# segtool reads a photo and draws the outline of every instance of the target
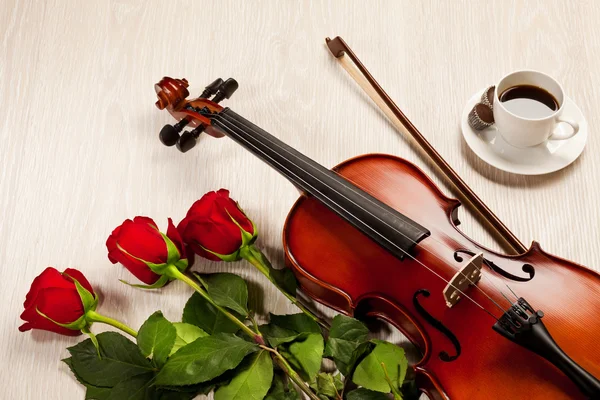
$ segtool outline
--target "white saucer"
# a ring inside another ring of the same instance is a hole
[[[468,123],[468,115],[471,110],[480,100],[484,90],[483,88],[468,101],[462,113],[461,126],[464,139],[473,152],[485,162],[501,170],[517,174],[528,175],[536,175],[550,173],[562,169],[577,159],[584,149],[588,135],[588,126],[587,121],[581,111],[571,99],[566,97],[562,116],[578,122],[580,128],[578,133],[570,139],[559,141],[548,141],[537,146],[528,148],[517,148],[507,143],[494,126],[482,131],[473,130]]]

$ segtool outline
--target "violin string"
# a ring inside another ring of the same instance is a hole
[[[296,156],[288,150],[272,140],[260,132],[254,129],[241,121],[234,120],[220,114],[216,114],[222,119],[239,128],[240,123],[243,128],[249,129],[256,134],[273,145],[286,152],[291,156]],[[499,309],[504,313],[506,310],[501,306],[481,288],[466,274],[459,268],[457,271],[468,280],[470,284],[483,294]],[[393,230],[403,236],[410,241],[416,244],[418,243],[386,222],[355,202],[353,202],[354,204],[385,224]],[[355,190],[351,185],[348,185],[349,190],[379,208],[383,209],[380,205],[374,202],[359,191]],[[491,280],[487,275],[482,272],[482,273],[486,278],[503,297],[506,298],[504,294]],[[322,174],[325,173],[316,168],[304,160],[298,157],[298,160],[302,161],[305,165]],[[344,195],[330,186],[325,181],[319,181],[351,202],[353,201]],[[439,240],[433,237],[430,238],[446,248],[454,250]],[[426,249],[423,249],[431,254],[439,260],[445,262],[441,258],[434,253]],[[299,165],[295,164],[295,166],[302,170],[303,172],[308,173],[306,170],[302,169]],[[408,224],[415,228],[418,228],[408,220]]]
[[[372,231],[380,236],[389,242],[410,258],[425,268],[440,279],[455,289],[474,304],[497,321],[498,319],[496,316],[460,289],[451,283],[435,271],[392,242],[359,219],[354,216],[354,217]],[[341,208],[337,203],[294,173],[277,161],[253,144],[232,130],[230,121],[220,117],[221,128],[225,129],[230,135],[234,135],[238,140],[242,140],[244,142],[250,147],[263,154],[264,157],[268,158],[273,162],[279,165],[281,168],[286,170],[307,185],[337,206]]]
[[[518,295],[511,289],[509,285],[505,283],[505,284],[509,290],[515,297],[518,301],[519,297],[520,296],[516,296]]]
[[[472,298],[422,262],[411,255],[382,235],[354,216],[359,221],[369,228],[375,233],[378,234],[409,257],[446,283],[454,288],[473,303],[496,320],[499,319],[488,310]],[[282,168],[286,170],[291,174],[296,176],[299,180],[303,181],[306,185],[311,187],[314,191],[319,193],[337,206],[341,208],[337,203],[320,191],[311,185],[270,156],[241,136],[235,134],[237,132],[232,131],[230,127],[224,126],[228,121],[222,118],[221,122],[222,126],[230,135],[232,134],[238,138],[238,139],[243,141],[250,147],[261,153]]]
[[[237,123],[250,130],[275,146],[293,156],[294,154],[261,132],[254,129],[241,121],[227,118],[234,126]],[[475,282],[459,268],[458,270],[464,278],[466,278],[472,286],[474,286],[499,308],[503,313],[507,310],[503,308],[483,290],[477,286]],[[388,226],[394,231],[400,234],[413,243],[418,244],[418,243],[380,218],[373,214],[359,204],[352,202],[374,217]],[[385,211],[381,206],[368,197],[360,190],[355,190],[351,184],[346,187],[354,193],[370,203],[374,206]],[[513,304],[502,291],[484,271],[480,273],[511,306]],[[453,251],[454,249],[447,245],[443,242],[431,235],[429,238],[442,246],[447,248]],[[296,158],[319,173],[324,174],[323,172],[301,158],[297,157]],[[412,223],[409,217],[405,222],[413,228],[418,229],[419,227]],[[440,257],[428,250],[424,249],[441,261]],[[337,190],[336,192],[350,201],[352,201]],[[331,189],[336,190],[322,181],[320,181]],[[217,114],[222,118],[225,116]],[[304,172],[308,173],[305,169]]]
[[[515,304],[514,303],[510,301],[510,300],[505,294],[493,281],[487,274],[483,274],[483,270],[482,273],[482,274],[495,288],[502,296],[511,306]]]
[[[239,128],[239,124],[244,128],[248,129],[258,135],[263,139],[294,157],[295,155],[287,149],[261,132],[254,129],[243,122],[230,118],[226,118],[230,123]],[[499,308],[503,312],[507,311],[502,307],[484,291],[467,275],[459,267],[458,271],[463,277],[467,279],[472,286],[474,286]],[[369,211],[355,202],[352,203],[356,205],[389,227],[394,231],[400,234],[413,243],[419,244],[409,237]],[[368,197],[360,190],[355,190],[351,184],[346,187],[352,192],[370,203],[374,206],[385,211],[381,206]],[[481,271],[481,275],[493,286],[496,291],[512,305],[506,296],[487,274]],[[301,158],[295,157],[307,166],[324,175],[324,172],[320,170]],[[431,235],[429,238],[444,247],[453,251],[454,249],[447,245],[443,242]],[[349,198],[344,195],[330,186],[325,181],[320,181],[328,187],[336,192],[348,200],[352,202]],[[409,217],[405,222],[413,228],[418,229],[419,227],[412,223]],[[439,260],[443,262],[441,258],[429,250],[423,249],[431,254]],[[308,172],[296,164],[296,166],[306,173]],[[221,114],[216,114],[223,119],[225,116]]]
[[[243,128],[250,129],[264,139],[268,140],[272,144],[277,146],[281,149],[285,151],[292,156],[295,156],[286,149],[278,145],[278,143],[274,142],[260,133],[253,129],[249,126],[241,121],[235,121],[228,118],[226,119],[221,116],[221,119],[228,122],[233,125],[239,128],[239,124],[241,124]],[[502,308],[498,303],[481,288],[475,284],[471,278],[467,275],[460,269],[456,272],[459,272],[472,285],[485,296],[499,309],[504,313],[507,309]],[[410,241],[416,244],[418,243],[414,241],[402,232],[397,230],[376,216],[371,213],[368,213],[383,222],[391,228],[396,232],[403,236]],[[378,204],[373,202],[359,192],[357,192],[350,188],[354,193],[359,195],[363,198],[369,201],[376,206],[380,206]],[[327,182],[319,181],[328,187],[347,199],[347,200],[352,201],[338,191],[325,183]],[[431,254],[439,260],[445,262],[441,258],[434,253],[425,249],[424,250]],[[395,244],[373,229],[371,229],[389,242],[394,244],[395,247],[398,248]],[[322,173],[324,173],[306,162],[305,160],[299,159],[305,162],[305,164]],[[299,165],[295,164],[299,169],[306,173],[308,173],[306,170],[302,169]],[[450,248],[438,240],[434,240],[441,244],[445,247]],[[368,210],[366,210],[358,204],[353,202],[356,205],[368,212]],[[364,225],[370,228],[367,224],[361,221]],[[455,285],[450,285],[453,287],[458,290]],[[506,298],[500,290],[499,292]],[[494,285],[497,291],[499,289]],[[401,249],[401,251],[406,252]],[[460,292],[464,294],[461,290]],[[291,160],[292,164],[294,164]],[[413,227],[415,226],[411,224]]]

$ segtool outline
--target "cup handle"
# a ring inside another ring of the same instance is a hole
[[[549,138],[549,140],[564,140],[572,138],[574,135],[578,133],[579,129],[579,124],[576,122],[571,120],[559,118],[557,118],[556,122],[557,124],[561,123],[565,123],[571,126],[572,130],[572,132],[568,133],[559,133],[555,131],[553,132]]]

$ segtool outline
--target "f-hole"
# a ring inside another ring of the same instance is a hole
[[[426,289],[420,289],[413,295],[413,304],[418,313],[424,317],[427,322],[447,337],[454,346],[456,354],[451,356],[446,351],[442,351],[438,354],[440,359],[445,362],[450,362],[455,360],[461,355],[461,346],[456,336],[445,325],[430,314],[419,302],[419,296],[430,297],[430,292]]]
[[[526,282],[532,280],[535,274],[535,268],[530,264],[523,264],[522,268],[523,272],[527,273],[530,277],[521,277],[514,275],[503,269],[496,264],[484,258],[482,263],[493,271],[501,275],[506,278],[516,281],[521,282]],[[473,257],[476,253],[471,251],[467,249],[459,249],[455,251],[454,256],[455,261],[462,262],[463,258],[460,253],[466,254]]]

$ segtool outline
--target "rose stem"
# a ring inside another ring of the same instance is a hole
[[[249,315],[249,319],[251,320],[253,327],[256,333],[260,333],[256,320],[253,315]]]
[[[282,355],[275,350],[266,346],[259,346],[267,351],[271,352],[274,356],[277,363],[282,369],[299,388],[313,400],[321,400],[306,384],[300,377],[296,371],[292,368]]]
[[[268,278],[271,283],[287,298],[297,307],[308,316],[324,328],[329,329],[330,328],[328,324],[303,305],[297,298],[287,292],[282,288],[280,286],[271,275],[269,271],[269,267],[266,265],[257,257],[252,253],[257,252],[266,260],[266,258],[262,252],[257,248],[251,244],[248,251],[243,251],[241,255],[264,275]]]
[[[138,333],[134,330],[128,326],[121,322],[98,313],[90,310],[86,314],[86,319],[91,322],[98,322],[107,324],[112,326],[125,332],[135,338],[137,338]]]
[[[168,267],[166,274],[170,277],[179,280],[187,284],[192,288],[228,318],[237,325],[248,335],[260,344],[265,344],[264,340],[261,334],[253,331],[235,316],[214,302],[208,295],[193,279],[179,271],[174,265]]]

